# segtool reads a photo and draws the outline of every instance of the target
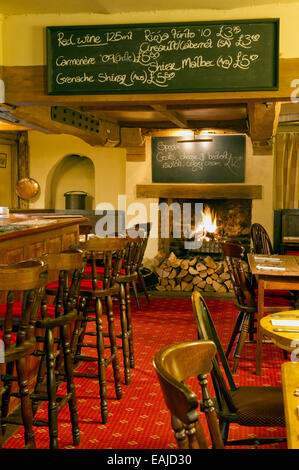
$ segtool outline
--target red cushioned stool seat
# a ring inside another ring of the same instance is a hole
[[[17,339],[17,335],[15,333],[11,333],[11,340],[10,344],[15,344]],[[0,340],[2,340],[4,335],[4,332],[2,331],[0,331]]]
[[[264,298],[264,307],[291,307],[294,305],[293,304],[288,298],[284,297],[272,296],[274,297],[266,296]],[[255,301],[257,305],[258,302],[258,297],[255,297]]]
[[[21,316],[22,303],[20,302],[14,302],[13,307],[13,317],[20,318]],[[47,304],[47,316],[55,316],[55,306],[51,304]],[[4,318],[6,314],[7,305],[5,304],[0,304],[0,318]],[[40,309],[39,311],[38,318],[41,318]]]

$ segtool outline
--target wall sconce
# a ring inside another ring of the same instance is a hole
[[[197,143],[212,142],[213,140],[212,138],[208,137],[204,137],[196,139],[194,134],[193,139],[177,140],[177,143]]]

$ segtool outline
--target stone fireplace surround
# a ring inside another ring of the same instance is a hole
[[[224,238],[232,238],[239,239],[249,250],[250,242],[250,234],[252,203],[252,199],[262,199],[262,185],[234,184],[160,184],[155,183],[144,185],[136,185],[137,198],[158,198],[159,202],[166,202],[169,206],[174,202],[181,204],[184,202],[199,202],[203,203],[204,207],[208,206],[215,211],[218,221],[219,235]],[[159,238],[159,250],[160,254],[166,257],[172,252],[177,256],[187,258],[195,254],[184,249],[184,239],[173,238],[171,232],[172,226],[172,222],[170,219],[170,236],[166,239]]]

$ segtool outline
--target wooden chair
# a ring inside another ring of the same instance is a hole
[[[216,352],[216,348],[213,342],[209,341],[194,341],[174,344],[166,347],[156,353],[154,359],[154,365],[160,384],[163,394],[165,402],[171,414],[171,422],[177,444],[180,449],[208,449],[208,443],[201,424],[198,418],[198,414],[197,409],[199,405],[198,399],[195,393],[186,385],[185,380],[197,375],[202,390],[203,406],[209,429],[213,447],[219,449],[223,449],[224,447],[217,420],[217,416],[207,388],[207,374],[212,370],[212,360]]]
[[[6,298],[6,302],[0,305],[1,316],[0,337],[4,344],[4,364],[0,364],[3,370],[1,377],[3,384],[0,389],[1,409],[2,413],[1,426],[4,434],[9,419],[8,412],[12,386],[12,382],[17,380],[19,392],[14,394],[20,398],[22,422],[25,432],[25,448],[35,448],[32,410],[30,401],[26,358],[36,349],[35,325],[42,298],[44,294],[47,277],[47,266],[42,261],[34,260],[28,260],[17,264],[0,266],[0,286],[1,292]],[[16,378],[13,374],[15,363],[16,367]],[[2,434],[0,431],[0,448]],[[17,321],[14,320],[17,315]]]
[[[226,353],[227,358],[236,340],[233,356],[234,358],[233,373],[236,372],[245,342],[248,334],[251,341],[253,340],[256,329],[254,324],[256,320],[257,304],[257,296],[254,292],[244,270],[244,256],[245,250],[243,246],[238,243],[230,241],[223,241],[221,245],[224,253],[236,299],[235,304],[239,312],[236,322],[233,329]],[[294,305],[291,298],[283,294],[288,291],[277,291],[275,296],[270,290],[265,297],[265,311],[270,312],[293,309]]]
[[[137,262],[136,267],[138,278],[141,288],[144,293],[148,303],[150,303],[150,297],[146,285],[142,271],[142,266],[144,255],[146,250],[152,224],[150,221],[149,223],[137,224],[127,229],[127,236],[130,238],[142,238],[143,240],[142,248],[141,248]],[[134,295],[136,300],[137,306],[139,310],[141,309],[137,291],[135,282],[133,286]]]
[[[255,223],[251,225],[251,236],[253,244],[253,252],[257,254],[263,254],[268,255],[273,254],[273,250],[272,246],[271,241],[267,232],[264,227],[260,224],[259,223]]]
[[[43,349],[36,350],[33,354],[41,358],[34,391],[31,395],[34,415],[40,401],[48,401],[48,421],[37,420],[33,421],[36,426],[49,426],[50,449],[59,449],[57,417],[60,410],[68,403],[72,427],[73,443],[77,447],[80,443],[80,433],[78,420],[75,385],[73,379],[73,360],[70,347],[70,327],[76,321],[80,286],[84,270],[83,251],[71,249],[57,254],[48,254],[42,258],[47,264],[49,272],[56,272],[59,277],[58,281],[48,285],[46,291],[48,295],[55,296],[54,304],[50,304],[46,296],[42,301],[40,314],[37,319],[36,325],[38,329],[37,342],[43,344]],[[67,388],[67,394],[63,397],[57,397],[56,392],[59,382],[59,371],[63,366],[63,377],[65,377]],[[45,375],[47,379],[46,393],[42,392]],[[60,334],[55,338],[55,328]],[[55,353],[55,343],[58,347]],[[55,369],[55,356],[57,358]]]
[[[229,441],[228,438],[230,423],[236,423],[242,426],[271,427],[285,427],[283,400],[282,391],[281,387],[255,386],[245,386],[237,387],[235,383],[212,319],[207,306],[203,298],[199,292],[193,292],[192,297],[192,301],[197,327],[199,339],[213,341],[217,349],[217,354],[213,360],[213,368],[211,372],[215,393],[214,403],[216,407],[222,437],[225,446],[236,445],[255,445],[266,444],[285,441],[285,438],[269,438],[257,437],[245,439]]]
[[[127,241],[121,238],[101,238],[95,237],[76,245],[85,252],[86,259],[91,263],[91,274],[84,274],[80,291],[80,295],[83,300],[81,304],[79,316],[76,322],[72,338],[72,346],[75,362],[93,361],[97,362],[98,373],[94,374],[75,371],[73,376],[80,377],[97,378],[99,382],[101,405],[101,414],[103,423],[107,423],[108,417],[108,411],[106,381],[106,367],[112,363],[116,396],[119,400],[122,396],[122,392],[116,335],[115,329],[112,298],[121,294],[120,311],[124,342],[124,359],[126,366],[126,371],[129,370],[129,350],[127,333],[125,299],[124,288],[117,283],[124,258]],[[105,345],[104,341],[103,320],[103,303],[108,322],[109,345]],[[97,352],[97,357],[82,354],[83,347],[95,348]],[[96,343],[92,344],[83,343],[85,335],[96,337]],[[95,322],[96,332],[90,332],[86,329],[88,322]],[[103,274],[99,274],[96,263],[97,259],[101,260],[103,265]],[[105,358],[105,348],[110,348],[110,356]]]

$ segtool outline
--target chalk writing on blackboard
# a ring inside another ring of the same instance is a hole
[[[135,25],[68,27],[47,27],[48,68],[48,87],[50,93],[98,92],[117,91],[124,92],[161,91],[173,91],[211,89],[256,89],[276,88],[278,76],[277,44],[278,40],[278,20],[254,20],[250,22],[210,23],[184,23],[145,25]]]
[[[152,138],[152,169],[154,182],[244,182],[245,160],[245,136],[241,135],[218,135],[212,137],[212,142],[194,143],[184,142],[177,142],[177,137]]]

